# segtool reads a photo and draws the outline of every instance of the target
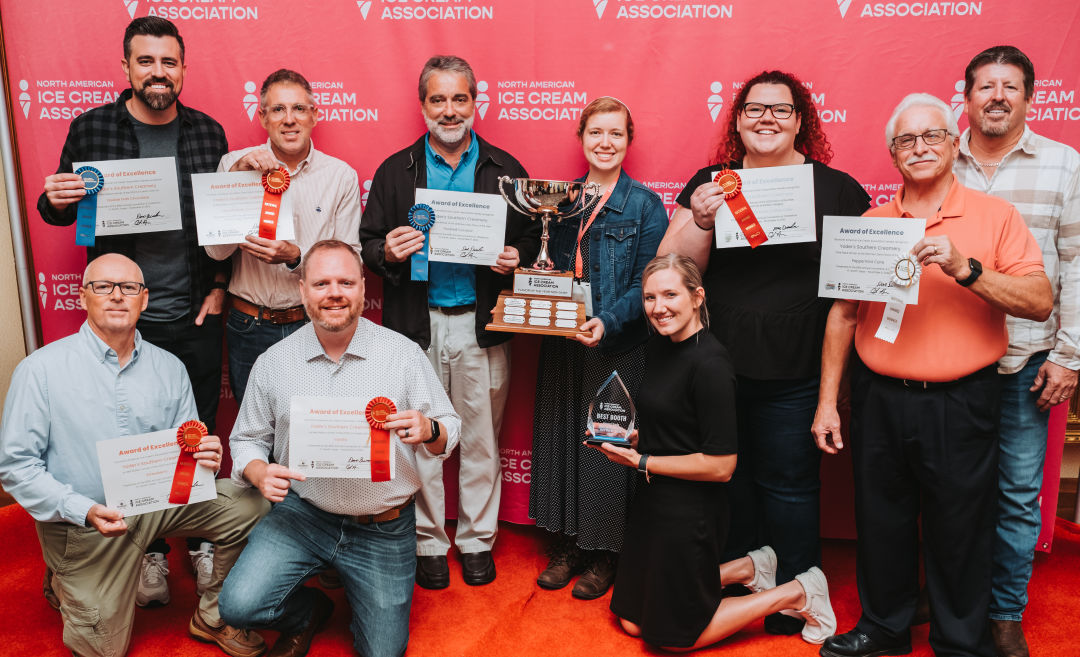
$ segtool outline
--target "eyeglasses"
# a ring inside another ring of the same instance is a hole
[[[774,118],[779,119],[785,119],[790,117],[795,111],[795,105],[788,103],[779,103],[770,105],[752,102],[743,104],[742,111],[747,118],[758,118],[764,115],[765,111],[769,110]]]
[[[263,112],[267,114],[274,120],[280,120],[284,118],[290,109],[293,116],[299,119],[304,119],[308,117],[309,113],[313,113],[315,109],[314,105],[304,104],[295,104],[290,106],[279,104],[263,108]]]
[[[923,142],[928,146],[943,143],[948,136],[948,129],[933,129],[918,135],[906,134],[895,137],[892,141],[893,148],[896,150],[907,150],[912,149],[916,145],[917,139],[922,138]]]
[[[89,281],[83,286],[91,289],[94,294],[99,295],[110,295],[116,287],[120,288],[122,294],[126,296],[135,296],[141,293],[147,287],[142,283],[131,281],[118,282],[99,280],[97,281]]]

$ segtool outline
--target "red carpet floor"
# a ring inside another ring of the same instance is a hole
[[[569,587],[558,592],[542,591],[533,580],[545,564],[539,529],[503,524],[496,550],[499,577],[490,586],[468,587],[460,581],[460,565],[451,558],[452,584],[444,591],[415,590],[409,656],[471,656],[626,656],[659,654],[619,631],[608,608],[609,596],[588,603],[571,598]],[[0,654],[6,657],[65,657],[59,614],[47,606],[39,591],[44,568],[31,519],[19,507],[0,508],[0,535],[4,535],[3,561],[8,587],[0,599],[0,618],[7,619]],[[1035,657],[1075,657],[1080,654],[1080,527],[1059,519],[1053,555],[1038,554],[1024,628]],[[172,601],[167,607],[137,610],[130,656],[221,656],[216,647],[195,642],[186,635],[187,622],[195,606],[194,586],[182,542],[173,540],[174,550],[170,553]],[[824,563],[841,632],[852,628],[860,609],[854,587],[854,543],[845,541],[826,541]],[[765,634],[759,621],[703,653],[732,654],[749,657],[813,656],[818,649],[794,637],[775,637]],[[328,628],[316,637],[310,654],[319,657],[352,656],[347,610],[341,590],[329,592],[337,605]],[[926,625],[913,632],[914,655],[929,656]]]

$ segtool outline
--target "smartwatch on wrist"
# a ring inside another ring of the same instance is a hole
[[[976,281],[983,272],[983,268],[980,262],[974,258],[969,258],[968,261],[969,267],[971,271],[970,275],[964,280],[957,280],[958,284],[965,287],[968,287]]]
[[[423,442],[425,444],[429,444],[435,442],[441,435],[440,425],[437,421],[433,419],[429,419],[431,426],[431,437]]]

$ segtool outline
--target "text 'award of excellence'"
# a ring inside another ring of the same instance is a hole
[[[503,177],[499,178],[499,190],[506,202],[514,209],[533,218],[539,218],[543,226],[539,255],[530,268],[517,268],[514,273],[514,289],[501,292],[492,314],[492,320],[485,328],[494,331],[525,333],[571,337],[580,332],[578,327],[586,321],[584,301],[573,299],[573,272],[556,271],[548,251],[550,221],[581,220],[601,199],[599,184],[593,183]],[[510,187],[513,194],[507,195],[506,187]]]
[[[597,445],[608,443],[625,447],[631,447],[630,436],[635,429],[636,409],[629,393],[617,371],[613,371],[601,387],[590,404],[587,420],[588,444]]]

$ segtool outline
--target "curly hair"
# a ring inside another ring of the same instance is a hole
[[[802,121],[799,133],[795,136],[794,149],[813,159],[826,164],[832,160],[833,153],[827,138],[823,131],[817,110],[807,89],[793,74],[774,70],[762,72],[751,78],[743,85],[729,109],[725,129],[713,158],[713,164],[721,164],[734,161],[741,161],[747,152],[738,132],[738,114],[745,103],[750,90],[757,84],[777,84],[787,86],[791,93],[796,112]]]

